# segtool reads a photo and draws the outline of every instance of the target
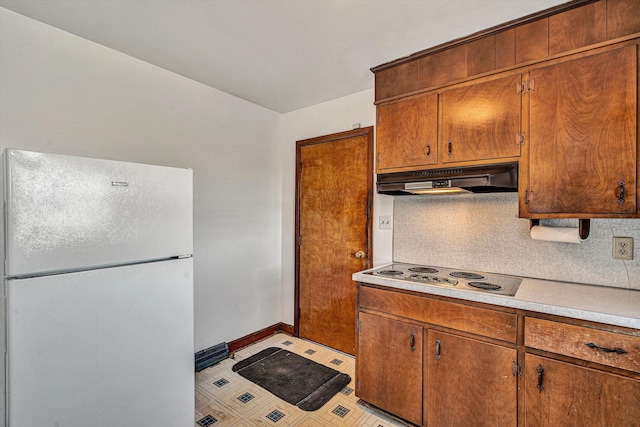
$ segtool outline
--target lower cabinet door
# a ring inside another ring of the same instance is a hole
[[[429,329],[425,343],[424,353],[426,369],[424,373],[425,388],[426,392],[424,411],[427,426],[439,427],[446,426],[456,427],[461,426],[506,426],[515,427],[517,423],[517,388],[516,377],[513,373],[513,365],[518,356],[515,349],[487,343]]]
[[[358,351],[356,361],[356,393],[360,399],[418,425],[422,425],[422,364],[423,328],[412,324],[360,312],[359,316]]]
[[[620,426],[640,426],[640,381],[535,355],[525,354],[525,426],[547,427]]]

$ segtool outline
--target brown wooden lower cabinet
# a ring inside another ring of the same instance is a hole
[[[517,360],[515,329],[515,314],[485,308],[473,307],[456,300],[449,301],[359,285],[358,338],[356,361],[356,394],[362,400],[415,424],[427,426],[492,426],[517,427],[517,380],[513,368]],[[453,324],[459,324],[461,335],[440,331],[432,322],[441,321],[440,328],[450,331]],[[501,341],[477,333],[486,330],[489,335],[497,335],[506,338],[505,345],[494,344]],[[493,327],[478,327],[477,322],[487,323]],[[496,333],[495,329],[503,329],[504,333]],[[431,319],[429,323],[424,322],[425,318]],[[502,321],[502,328],[497,326]]]
[[[558,317],[447,298],[358,284],[358,325],[356,360],[356,394],[360,399],[417,425],[432,427],[502,426],[509,427],[558,427],[609,426],[640,427],[640,330]],[[495,333],[499,324],[503,324],[504,334]],[[492,328],[480,328],[477,323],[490,324]]]
[[[614,374],[530,354],[525,355],[525,425],[531,427],[544,427],[623,426],[627,427],[640,426],[640,381]]]
[[[424,417],[427,426],[517,426],[517,415],[516,377],[511,371],[517,357],[515,349],[437,331],[429,330],[424,348],[425,362],[424,382],[426,391]]]
[[[363,400],[418,425],[422,425],[422,354],[423,328],[416,325],[365,313],[359,313],[358,352],[361,356],[356,358],[356,393]]]

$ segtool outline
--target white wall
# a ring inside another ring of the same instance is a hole
[[[192,168],[194,172],[194,225],[196,350],[243,336],[281,321],[281,190],[282,156],[279,139],[281,115],[180,76],[4,9],[0,7],[0,149],[14,148]]]
[[[295,188],[296,170],[295,166],[296,148],[296,141],[330,134],[350,130],[353,124],[358,123],[363,127],[374,125],[375,120],[374,91],[371,89],[321,104],[284,114],[282,140],[283,149],[282,226],[283,233],[282,248],[282,322],[292,325],[294,320],[295,250],[294,242],[295,220]],[[391,230],[380,230],[376,227],[378,215],[392,215],[393,201],[391,197],[374,194],[374,231],[373,239],[374,265],[391,262],[392,236]]]

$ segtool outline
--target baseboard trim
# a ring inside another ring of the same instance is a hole
[[[229,342],[228,344],[229,354],[233,353],[256,342],[268,337],[277,333],[283,333],[293,336],[293,326],[280,322],[253,333]]]

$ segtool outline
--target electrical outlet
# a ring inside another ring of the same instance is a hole
[[[392,228],[391,217],[392,216],[380,216],[379,219],[379,229],[390,229]]]
[[[613,237],[613,259],[629,260],[633,260],[633,237]]]

